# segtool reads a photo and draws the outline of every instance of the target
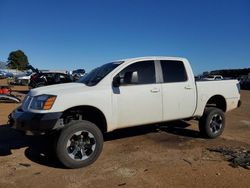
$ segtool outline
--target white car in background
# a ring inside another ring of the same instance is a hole
[[[15,84],[22,85],[28,85],[30,82],[31,77],[33,73],[29,72],[23,75],[20,75],[15,77],[15,82],[14,80]]]
[[[220,75],[212,75],[205,77],[204,80],[223,80],[223,77]]]

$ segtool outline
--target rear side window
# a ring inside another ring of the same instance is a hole
[[[119,75],[121,79],[121,83],[122,85],[141,84],[149,84],[156,83],[155,68],[154,61],[140,61],[142,62],[137,62],[132,64],[128,66],[119,73]]]
[[[182,61],[168,60],[162,60],[161,63],[161,65],[163,73],[163,79],[164,83],[178,82],[182,82],[187,81],[187,76],[186,71],[184,65]]]

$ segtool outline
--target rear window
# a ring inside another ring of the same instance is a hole
[[[168,60],[162,60],[161,63],[161,65],[163,73],[163,79],[164,83],[181,82],[187,81],[187,76],[186,71],[184,65],[182,61]]]

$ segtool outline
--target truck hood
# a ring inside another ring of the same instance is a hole
[[[89,87],[82,83],[78,83],[74,82],[75,83],[69,83],[59,84],[48,86],[41,87],[30,90],[29,95],[31,96],[35,96],[44,94],[59,95],[68,94],[72,94],[78,92],[82,92],[86,91],[93,90],[94,87]]]

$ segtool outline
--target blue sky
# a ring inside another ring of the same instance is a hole
[[[23,50],[29,58],[29,62],[35,67],[42,69],[69,69],[84,68],[88,71],[95,67],[107,62],[118,59],[131,57],[156,55],[173,56],[181,56],[189,59],[196,74],[209,70],[231,68],[241,68],[250,67],[250,0],[242,0],[158,0],[63,0],[58,1],[44,0],[0,0],[0,60],[5,61],[11,51],[19,49]]]

